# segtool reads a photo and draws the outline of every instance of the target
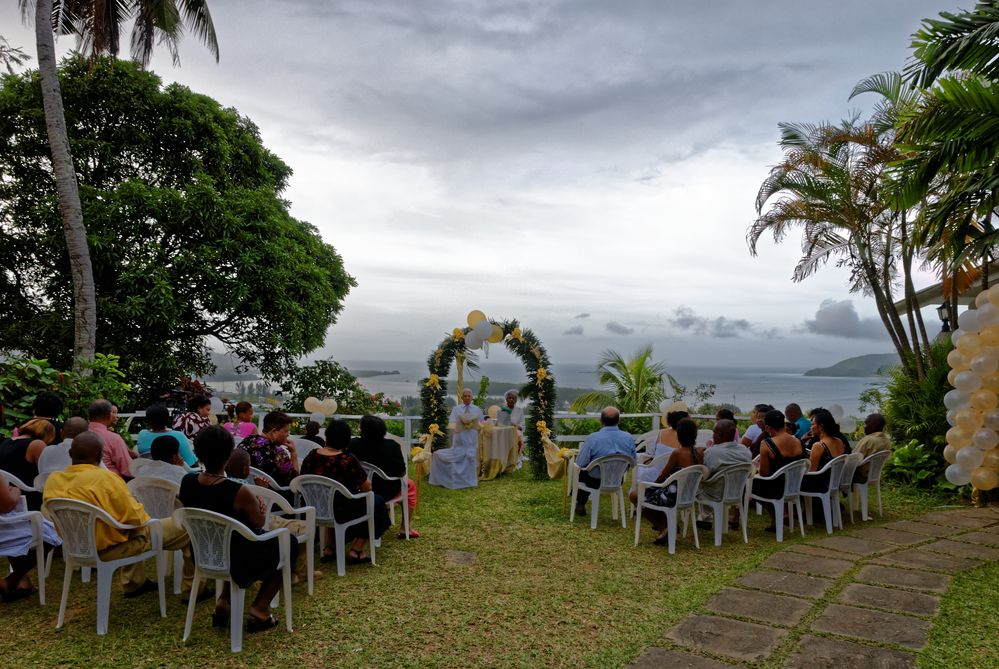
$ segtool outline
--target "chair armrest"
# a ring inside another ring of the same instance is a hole
[[[289,528],[277,528],[261,534],[257,534],[253,532],[245,525],[237,522],[234,526],[234,530],[247,539],[251,541],[266,541],[284,534],[291,536]]]

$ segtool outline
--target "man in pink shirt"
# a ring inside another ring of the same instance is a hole
[[[114,413],[114,408],[111,402],[102,399],[93,401],[89,406],[89,425],[88,430],[98,435],[104,443],[102,461],[107,468],[125,478],[131,478],[130,465],[133,456],[121,436],[110,430],[109,426],[113,425]]]

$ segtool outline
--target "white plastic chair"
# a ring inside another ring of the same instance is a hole
[[[243,524],[227,516],[203,509],[182,508],[177,510],[175,516],[188,533],[195,558],[196,567],[186,615],[183,641],[187,640],[191,631],[199,586],[202,579],[212,579],[230,582],[230,646],[233,653],[242,651],[243,619],[246,591],[233,582],[230,573],[232,564],[231,545],[232,535],[235,533],[250,541],[267,541],[276,537],[279,543],[279,567],[282,571],[286,630],[292,632],[290,533],[287,528],[280,528],[258,535]]]
[[[707,446],[707,443],[713,439],[713,430],[707,429],[698,429],[697,436],[695,446],[699,447],[703,447]]]
[[[281,486],[272,476],[257,468],[251,466],[249,469],[250,474],[248,478],[252,479],[255,478],[261,478],[266,480],[271,488],[280,492],[286,492],[290,490],[290,486]]]
[[[29,552],[34,549],[36,558],[39,601],[41,605],[45,605],[45,589],[46,579],[51,566],[52,551],[46,560],[44,552],[44,536],[42,526],[44,519],[43,515],[37,511],[22,511],[22,512],[0,515],[0,525],[16,525],[22,523],[29,523],[31,534],[31,542],[28,547]]]
[[[304,515],[305,529],[303,533],[295,535],[300,545],[306,550],[307,570],[307,591],[309,595],[313,595],[314,583],[314,549],[316,529],[316,518],[315,509],[310,506],[295,508],[278,492],[270,489],[254,485],[247,486],[258,499],[262,500],[266,507],[266,521],[264,527],[267,527],[276,506],[279,514],[290,515]]]
[[[367,475],[369,482],[375,475],[386,481],[400,481],[400,493],[390,500],[386,500],[386,504],[390,514],[390,520],[393,526],[395,525],[395,509],[396,505],[401,505],[403,517],[403,526],[406,539],[409,540],[410,527],[410,523],[408,503],[408,489],[410,482],[406,473],[399,477],[388,476],[382,469],[368,462],[361,461],[361,465]]]
[[[639,542],[641,523],[641,510],[645,508],[665,513],[667,517],[668,552],[674,555],[677,531],[677,523],[681,518],[684,522],[684,536],[686,531],[688,517],[692,526],[695,546],[699,549],[699,539],[696,524],[695,499],[702,479],[709,471],[704,465],[694,465],[684,468],[670,476],[661,483],[649,482],[639,482],[637,490],[637,505],[635,523],[635,547]],[[664,488],[675,483],[677,487],[676,504],[672,507],[653,505],[645,500],[645,490],[651,488]]]
[[[103,635],[107,632],[113,574],[118,568],[155,558],[161,618],[166,616],[165,591],[165,563],[162,559],[162,531],[160,521],[152,518],[143,526],[121,524],[99,507],[78,500],[62,498],[53,498],[43,502],[43,513],[53,521],[62,540],[63,558],[65,562],[65,572],[56,629],[62,628],[72,575],[75,568],[97,568],[97,635]],[[114,529],[125,531],[148,527],[151,545],[149,550],[133,556],[107,561],[102,560],[96,547],[95,524],[99,521]]]
[[[890,451],[881,451],[871,455],[862,461],[858,468],[868,464],[868,474],[866,482],[852,484],[860,495],[862,520],[872,520],[868,514],[869,490],[872,486],[875,490],[879,516],[883,518],[883,512],[880,485],[881,474],[885,463],[890,456]]]
[[[785,504],[788,508],[789,530],[794,531],[794,512],[797,511],[801,535],[805,535],[800,496],[800,490],[801,482],[809,466],[808,461],[803,459],[787,464],[769,477],[755,477],[754,481],[768,481],[783,478],[784,484],[783,496],[775,499],[759,496],[752,493],[752,484],[746,487],[747,502],[754,500],[759,503],[770,504],[774,506],[776,533],[777,542],[783,542],[783,517]]]
[[[803,479],[803,483],[810,476],[819,477],[828,472],[829,478],[826,490],[818,492],[809,492],[802,490],[800,493],[801,497],[820,499],[822,503],[827,533],[832,535],[834,523],[842,529],[842,523],[838,513],[839,501],[839,489],[843,471],[847,463],[848,454],[843,454],[832,459],[821,469],[813,473],[807,473]],[[805,513],[808,524],[812,524],[813,518],[812,503],[806,503]]]
[[[291,490],[302,497],[306,504],[315,508],[315,522],[318,527],[333,527],[334,533],[338,576],[345,576],[346,532],[347,528],[367,521],[369,537],[369,554],[372,566],[376,564],[375,551],[374,496],[372,492],[353,494],[344,486],[338,482],[325,476],[311,475],[300,475],[291,481]],[[338,494],[350,499],[364,499],[366,506],[366,513],[356,518],[340,523],[334,518],[334,498]],[[320,550],[325,550],[325,532],[320,532]]]
[[[750,463],[721,467],[701,483],[713,483],[719,480],[724,479],[722,500],[715,500],[703,494],[703,490],[698,492],[696,499],[700,506],[707,506],[712,509],[713,519],[714,545],[721,546],[723,532],[727,529],[727,507],[734,505],[740,509],[740,519],[744,543],[748,543],[747,525],[748,505],[746,498],[746,489],[752,477],[754,467]]]
[[[851,522],[854,522],[852,491],[853,489],[853,479],[857,469],[864,458],[863,454],[855,452],[847,456],[846,464],[843,470],[840,481],[840,495],[845,499]],[[839,525],[840,529],[843,529],[843,524],[841,511],[838,511]]]
[[[306,456],[314,450],[321,447],[317,443],[302,436],[294,436],[290,437],[295,446],[297,457],[299,463],[303,462]]]
[[[635,460],[629,456],[621,455],[610,455],[593,460],[584,469],[574,462],[571,463],[573,475],[572,480],[573,485],[570,509],[570,524],[574,519],[579,489],[589,492],[592,503],[591,508],[591,529],[595,529],[597,524],[600,494],[611,494],[612,517],[616,519],[620,511],[622,528],[626,528],[626,520],[623,485],[626,474],[635,464]],[[600,469],[600,485],[596,488],[589,487],[580,481],[580,473],[584,471],[589,472],[596,468]]]
[[[180,507],[177,497],[179,493],[179,486],[171,481],[154,477],[145,477],[139,476],[130,481],[127,486],[132,494],[143,506],[148,514],[152,517],[160,520],[171,517],[176,509]],[[175,551],[163,551],[168,565],[170,558],[169,553],[173,553],[172,563],[173,575],[173,594],[182,594],[183,551]]]

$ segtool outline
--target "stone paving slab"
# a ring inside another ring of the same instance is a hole
[[[964,534],[952,536],[953,540],[958,541],[981,545],[999,546],[999,533],[987,531],[975,531]]]
[[[833,558],[851,561],[858,559],[856,555],[842,552],[808,544],[795,544],[784,549],[792,552],[826,558]]]
[[[941,537],[948,536],[959,533],[961,530],[958,528],[947,527],[935,524],[916,521],[907,521],[897,521],[883,526],[889,529],[893,529],[911,532],[926,535],[932,537]]]
[[[869,527],[851,533],[852,536],[870,540],[881,541],[903,546],[910,545],[926,541],[928,536],[886,527]]]
[[[764,566],[826,577],[839,577],[853,566],[853,562],[845,560],[806,555],[788,551],[772,554],[764,563]]]
[[[822,596],[832,584],[831,580],[802,574],[765,570],[757,570],[745,574],[737,580],[738,584],[767,591],[793,595],[801,597],[816,598]]]
[[[991,561],[999,560],[999,549],[991,548],[984,546],[977,546],[950,540],[941,540],[922,547],[927,550],[953,556]]]
[[[962,511],[944,511],[926,514],[920,517],[920,521],[961,528],[976,529],[982,528],[998,522],[994,517],[977,517],[969,515]]]
[[[841,535],[824,538],[808,543],[824,548],[867,556],[886,551],[895,548],[895,545],[883,542]]]
[[[713,616],[695,614],[689,616],[667,632],[666,637],[680,644],[738,660],[753,662],[761,660],[769,656],[787,632],[783,630],[745,622]]]
[[[948,575],[921,571],[916,571],[885,566],[873,565],[867,565],[862,568],[856,577],[857,581],[875,584],[925,590],[936,592],[946,592],[952,577]]]
[[[649,648],[634,662],[625,669],[733,669],[733,665],[685,652],[660,648]]]
[[[855,669],[911,669],[915,667],[915,655],[905,652],[876,648],[847,641],[828,639],[807,635],[801,639],[798,651],[784,664],[785,669],[841,669],[846,666]]]
[[[846,603],[869,606],[897,611],[904,613],[923,616],[934,616],[939,610],[939,598],[932,595],[901,590],[853,583],[847,586],[841,595],[840,600]]]
[[[706,608],[721,615],[733,615],[789,627],[797,624],[813,604],[809,601],[786,596],[735,588],[725,588],[706,604]]]
[[[811,626],[814,630],[880,642],[891,643],[918,650],[926,645],[927,636],[931,625],[929,621],[909,616],[835,604],[831,604]]]
[[[946,555],[918,548],[877,557],[876,561],[882,563],[920,569],[929,569],[949,573],[953,573],[979,566],[982,562],[977,560]]]

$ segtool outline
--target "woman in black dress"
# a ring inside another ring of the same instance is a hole
[[[198,508],[220,513],[239,521],[257,533],[262,533],[265,520],[265,509],[249,488],[226,478],[224,468],[234,448],[233,438],[223,427],[218,425],[206,427],[194,438],[194,451],[205,467],[205,472],[183,477],[178,498],[185,507]],[[230,552],[232,557],[231,574],[234,582],[242,589],[257,581],[261,581],[260,589],[249,609],[248,633],[269,629],[278,624],[270,612],[270,603],[282,586],[281,571],[277,569],[279,561],[279,547],[277,537],[263,542],[252,542],[234,533]],[[226,627],[229,616],[230,589],[227,581],[216,606],[212,625]],[[293,535],[291,541],[291,565],[295,563],[298,545]]]

